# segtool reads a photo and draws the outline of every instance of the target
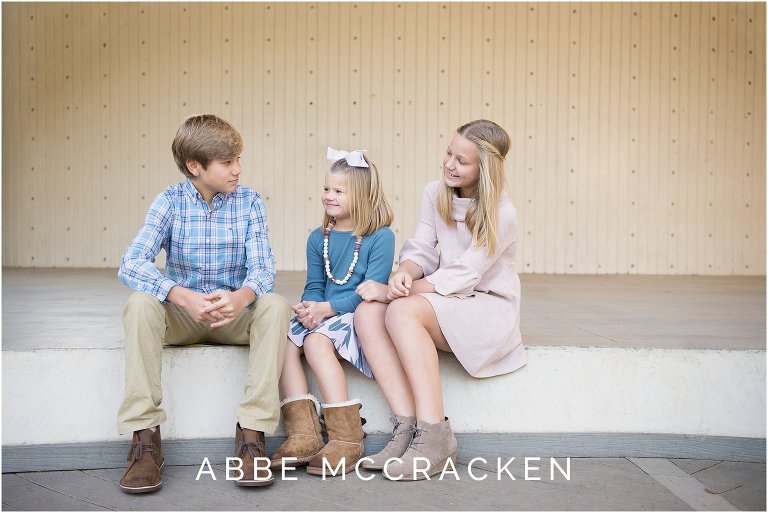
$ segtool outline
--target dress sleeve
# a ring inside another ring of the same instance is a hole
[[[439,261],[439,254],[436,248],[438,242],[435,221],[437,214],[434,194],[432,188],[436,192],[437,188],[429,184],[423,192],[419,217],[413,237],[405,242],[400,253],[399,261],[411,260],[422,268],[425,276],[432,274],[438,269]]]
[[[373,280],[383,284],[387,283],[391,271],[394,258],[394,251],[395,239],[394,234],[389,227],[384,227],[374,234],[369,253],[365,276],[362,278],[361,283],[367,280]],[[352,290],[351,294],[338,299],[334,299],[330,300],[330,305],[336,312],[340,313],[353,312],[362,301],[362,297]]]
[[[436,292],[444,296],[463,298],[473,295],[474,288],[481,279],[483,275],[517,239],[517,222],[515,209],[510,204],[509,208],[500,208],[497,230],[497,245],[495,253],[489,256],[487,252],[487,246],[477,247],[473,244],[463,253],[459,259],[449,264],[444,264],[434,273],[426,277],[427,281],[435,285]]]
[[[307,240],[306,254],[307,264],[307,273],[305,286],[302,296],[302,300],[321,302],[325,300],[325,288],[327,279],[325,275],[323,258],[320,248],[322,244],[320,243],[321,237],[317,237],[320,233],[319,229],[311,233]]]

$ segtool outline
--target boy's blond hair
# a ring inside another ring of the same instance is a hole
[[[350,166],[345,159],[339,159],[332,164],[329,173],[346,175],[349,198],[350,214],[354,226],[353,231],[354,235],[361,236],[370,234],[385,226],[390,226],[393,220],[393,212],[385,196],[376,166],[366,158],[363,157],[368,164],[368,168]],[[327,227],[332,217],[324,213],[322,224],[323,228]]]
[[[238,157],[242,151],[243,143],[241,135],[231,124],[215,115],[205,114],[190,117],[181,125],[172,143],[172,152],[176,163],[180,171],[188,177],[193,178],[192,174],[187,167],[187,161],[192,160],[199,162],[205,170],[213,159],[229,159]]]
[[[476,120],[463,125],[455,132],[475,143],[478,147],[479,169],[479,179],[477,187],[465,217],[466,226],[471,233],[475,247],[487,246],[487,252],[489,256],[495,253],[497,241],[496,233],[498,206],[506,182],[504,172],[504,161],[510,146],[510,137],[500,125],[488,120]],[[453,198],[456,188],[448,187],[443,180],[439,189],[437,205],[439,214],[449,227],[455,223],[451,215]]]

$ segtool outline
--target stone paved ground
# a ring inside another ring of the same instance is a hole
[[[743,510],[764,511],[766,507],[766,464],[701,460],[641,460],[621,458],[573,458],[571,462],[569,481],[556,469],[551,480],[549,459],[529,463],[529,480],[525,479],[524,461],[516,461],[508,467],[515,479],[504,473],[498,479],[494,462],[472,468],[477,479],[487,475],[483,480],[472,480],[466,460],[457,465],[457,474],[446,474],[443,479],[413,483],[387,481],[378,473],[324,479],[308,475],[300,470],[287,474],[296,481],[280,480],[266,488],[242,489],[225,480],[225,467],[213,466],[216,481],[206,474],[195,480],[200,468],[195,466],[172,466],[163,469],[164,487],[155,494],[131,495],[121,492],[116,484],[123,470],[114,469],[3,474],[2,479],[2,510],[205,510],[224,511],[247,510],[612,510]],[[650,462],[665,470],[651,475],[640,467]],[[558,457],[557,462],[564,466],[565,460]]]

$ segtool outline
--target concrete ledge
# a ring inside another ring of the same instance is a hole
[[[528,347],[529,364],[515,373],[488,379],[469,378],[452,355],[442,354],[440,361],[446,411],[457,433],[630,433],[752,438],[765,439],[766,354],[764,350],[701,350],[562,347]],[[26,351],[2,351],[3,412],[2,425],[3,446],[108,442],[129,439],[116,433],[115,415],[122,397],[124,376],[122,348],[104,349],[42,349]],[[166,348],[163,360],[164,407],[170,420],[162,427],[165,440],[215,439],[233,436],[234,409],[241,397],[247,359],[247,348],[231,346],[203,347]],[[362,415],[368,419],[366,430],[371,433],[390,432],[389,410],[378,386],[350,367],[347,374],[351,397],[362,399]]]
[[[657,435],[602,433],[561,433],[543,434],[509,433],[499,434],[458,434],[459,447],[458,458],[465,463],[476,457],[482,457],[494,464],[499,456],[505,463],[507,458],[542,457],[628,457],[651,458],[656,457],[758,462],[766,462],[766,439],[727,437],[710,437],[679,435]],[[2,446],[2,472],[26,472],[124,467],[130,444],[123,442],[50,445]],[[223,464],[233,450],[233,438],[178,440],[163,441],[163,447],[167,465],[200,465],[206,456],[212,464]],[[388,435],[379,434],[366,437],[366,455],[379,452],[389,439]],[[267,437],[267,453],[273,452],[286,437]]]
[[[446,411],[460,440],[460,455],[467,460],[477,456],[672,457],[765,462],[766,425],[765,278],[717,277],[566,276],[524,275],[524,332],[529,364],[510,375],[478,380],[468,377],[452,355],[441,354],[440,364]],[[123,394],[124,372],[120,313],[131,291],[115,280],[115,270],[5,269],[3,273],[2,429],[3,471],[44,470],[123,466],[130,437],[116,434],[115,415]],[[229,346],[167,348],[163,360],[164,407],[170,419],[162,428],[170,464],[199,465],[204,456],[220,462],[231,452],[235,407],[241,398],[248,349]],[[370,454],[387,441],[389,411],[377,384],[348,367],[347,374],[351,396],[362,399]],[[304,285],[304,272],[281,272],[276,291],[295,301]],[[272,450],[283,435],[281,427],[268,441]],[[47,311],[46,323],[40,323],[36,313],[41,307]]]

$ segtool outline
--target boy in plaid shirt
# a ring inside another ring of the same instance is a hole
[[[265,206],[258,193],[239,184],[242,138],[233,126],[214,115],[201,115],[188,118],[178,131],[172,145],[175,162],[187,180],[169,187],[155,198],[137,235],[124,254],[118,276],[122,282],[135,290],[124,310],[126,381],[125,395],[117,419],[119,433],[134,432],[127,470],[119,485],[128,493],[152,492],[161,487],[160,467],[163,463],[159,425],[167,419],[161,407],[161,360],[163,344],[186,345],[203,341],[250,346],[244,399],[237,408],[236,457],[242,459],[242,478],[235,483],[241,486],[260,486],[272,484],[274,480],[266,470],[254,468],[254,458],[264,456],[264,431],[274,432],[279,420],[278,381],[284,358],[285,340],[291,312],[286,299],[271,292],[276,274],[273,254],[269,244]],[[167,253],[166,274],[162,274],[154,265],[155,258],[162,248]]]

